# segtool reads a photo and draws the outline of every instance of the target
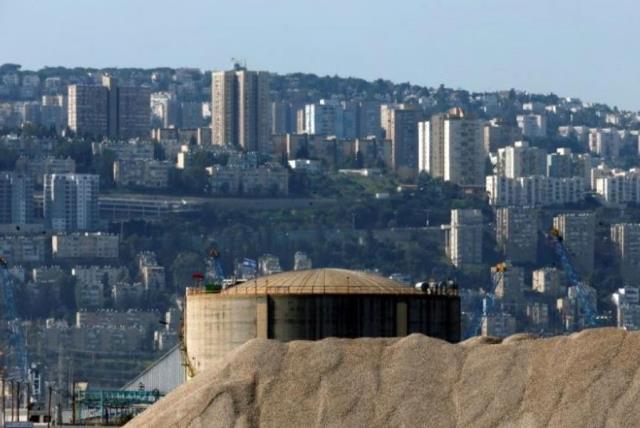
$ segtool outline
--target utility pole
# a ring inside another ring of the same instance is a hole
[[[17,380],[17,388],[16,395],[17,399],[16,404],[16,418],[19,423],[20,420],[20,412],[21,398],[20,393],[21,395],[21,382]]]
[[[27,382],[27,389],[26,400],[27,418],[27,422],[29,419],[30,414],[31,396],[31,383],[29,382]]]
[[[14,380],[12,380],[10,381],[11,391],[11,421],[13,422],[15,421],[14,412],[15,397],[14,386]]]
[[[48,395],[49,393],[48,400],[48,413],[47,428],[49,428],[51,423],[51,412],[52,392],[52,387],[50,384],[48,387]]]
[[[2,426],[4,427],[6,421],[6,417],[5,408],[6,410],[5,401],[5,379],[4,374],[3,372],[1,381],[2,383],[1,388],[2,386]]]
[[[72,386],[72,424],[75,425],[76,423],[76,394],[75,381],[73,381]]]

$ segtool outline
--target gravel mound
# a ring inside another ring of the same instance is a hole
[[[129,423],[130,427],[387,427],[640,427],[640,334],[613,329],[597,329],[562,337],[543,339],[522,335],[504,340],[472,339],[456,345],[420,335],[413,335],[399,339],[326,339],[321,341],[280,343],[276,341],[253,340],[233,351],[217,367],[199,374],[191,381],[177,389]]]

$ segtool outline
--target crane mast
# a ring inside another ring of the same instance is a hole
[[[567,249],[564,244],[562,235],[558,229],[552,228],[549,234],[552,241],[552,244],[556,255],[566,276],[568,283],[575,288],[578,308],[584,314],[585,322],[585,326],[589,328],[597,326],[597,310],[589,293],[580,277],[579,273],[574,267]]]
[[[5,259],[0,256],[0,275],[2,290],[2,306],[4,318],[8,325],[10,336],[10,344],[15,354],[15,367],[14,367],[16,378],[21,379],[27,379],[28,365],[25,339],[18,318],[15,299],[15,285],[12,276],[8,269],[8,265]]]

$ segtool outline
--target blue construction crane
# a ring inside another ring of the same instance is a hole
[[[214,248],[210,250],[209,255],[210,259],[212,262],[215,274],[215,276],[221,280],[225,277],[223,268],[220,259],[220,252],[215,248]]]
[[[15,367],[17,371],[17,379],[27,379],[27,374],[28,368],[26,346],[24,337],[22,333],[21,326],[19,325],[15,299],[15,285],[12,276],[8,269],[8,263],[4,258],[0,257],[0,275],[2,290],[2,302],[4,317],[9,327],[10,333],[10,347],[14,350],[16,357]]]
[[[489,316],[495,314],[495,291],[499,283],[504,279],[504,275],[507,269],[507,262],[502,262],[494,266],[494,270],[491,281],[491,289],[488,291],[483,299],[482,310],[482,315],[478,318],[474,319],[471,323],[472,327],[471,331],[467,331],[467,336],[470,337],[481,334],[482,326],[483,321]]]
[[[578,309],[584,314],[585,322],[585,326],[589,328],[597,326],[597,311],[594,302],[571,261],[569,253],[563,242],[563,238],[559,230],[554,227],[549,234],[551,238],[554,250],[559,260],[563,270],[570,285],[575,287],[577,297]]]
[[[207,268],[207,280],[213,281],[205,284],[205,290],[213,292],[219,292],[223,288],[225,275],[220,258],[220,252],[216,248],[212,248],[208,253]]]

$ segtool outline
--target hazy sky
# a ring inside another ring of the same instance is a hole
[[[53,65],[106,67],[196,66],[205,69],[228,68],[232,57],[245,58],[250,68],[281,72],[299,71],[373,79],[379,77],[433,86],[440,84],[477,91],[515,88],[605,102],[627,109],[640,110],[640,0],[394,0],[60,0],[0,0],[0,62],[16,62],[30,69]]]

